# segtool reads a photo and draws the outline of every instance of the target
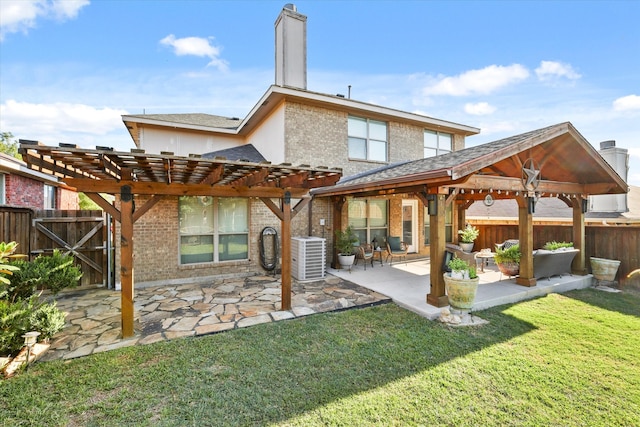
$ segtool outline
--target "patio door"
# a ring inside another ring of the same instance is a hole
[[[408,245],[408,252],[414,253],[417,252],[418,244],[418,220],[417,222],[418,205],[417,200],[402,200],[402,227],[403,231],[402,238],[404,242]]]

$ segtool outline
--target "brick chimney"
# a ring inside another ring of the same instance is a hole
[[[288,3],[283,8],[275,23],[275,84],[281,86],[287,86],[302,89],[307,89],[307,66],[306,43],[306,25],[307,17],[297,12],[297,8],[294,4]]]

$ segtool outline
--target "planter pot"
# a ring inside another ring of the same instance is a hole
[[[593,257],[590,258],[592,272],[595,279],[600,280],[612,282],[615,281],[616,275],[621,261],[617,260],[613,260]]]
[[[474,243],[475,242],[468,243],[460,242],[459,245],[462,249],[465,252],[470,253],[473,251]]]
[[[351,255],[346,255],[338,254],[338,261],[340,265],[342,268],[350,270],[355,260],[355,254]]]
[[[469,279],[454,279],[447,272],[443,275],[449,303],[452,309],[463,311],[470,311],[473,305],[475,298],[479,282],[479,278]]]
[[[496,264],[502,273],[503,274],[511,277],[513,276],[517,276],[519,273],[519,263],[509,261],[505,262],[497,263]]]

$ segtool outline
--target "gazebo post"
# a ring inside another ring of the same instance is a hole
[[[530,287],[535,286],[537,282],[534,277],[533,260],[533,226],[532,211],[530,197],[522,197],[517,197],[519,218],[519,242],[520,250],[522,254],[520,264],[520,273],[516,280],[517,284]]]
[[[445,211],[446,199],[445,195],[439,194],[429,194],[430,199],[428,208],[430,217],[430,292],[426,297],[427,303],[436,307],[443,307],[448,305],[448,299],[446,295],[442,267],[446,245],[445,220]]]
[[[579,275],[587,275],[585,248],[585,215],[587,208],[588,199],[585,197],[578,197],[572,200],[573,216],[572,236],[574,247],[580,251],[573,260],[572,265],[572,273]]]
[[[126,185],[121,187],[121,236],[121,305],[122,339],[134,336],[134,310],[133,255],[133,196],[130,186]]]

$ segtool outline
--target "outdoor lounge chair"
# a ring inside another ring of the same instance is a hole
[[[373,268],[373,262],[374,250],[373,245],[369,244],[363,244],[358,247],[356,255],[356,265],[359,260],[363,260],[364,266],[365,271],[368,260]]]
[[[391,236],[387,238],[386,247],[387,245],[387,255],[386,260],[389,260],[390,257],[391,259],[390,265],[393,261],[394,257],[397,257],[401,259],[404,258],[406,264],[406,257],[408,249],[406,244],[400,240],[400,237],[395,237]]]
[[[509,249],[508,248],[519,244],[519,240],[517,239],[509,239],[502,242],[504,243],[499,244],[495,244],[496,250],[497,251],[498,249],[503,250]]]

